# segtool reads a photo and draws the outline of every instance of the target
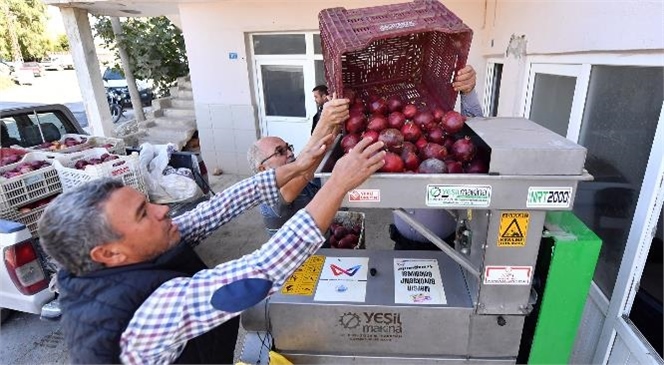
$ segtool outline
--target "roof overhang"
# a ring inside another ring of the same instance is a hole
[[[45,4],[60,7],[70,7],[84,9],[90,13],[96,15],[100,15],[122,17],[146,17],[175,15],[179,13],[177,4],[189,2],[196,2],[198,1],[177,0],[143,1],[121,0],[95,0],[81,1],[59,0],[44,0]]]

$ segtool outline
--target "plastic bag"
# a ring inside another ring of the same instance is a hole
[[[168,166],[171,155],[175,150],[174,144],[160,145],[153,145],[145,142],[141,147],[139,158],[140,165],[145,177],[146,184],[148,188],[149,197],[152,202],[162,204],[191,201],[198,198],[203,195],[202,191],[193,179],[189,177],[184,173],[177,170],[173,173],[169,173],[172,167]]]

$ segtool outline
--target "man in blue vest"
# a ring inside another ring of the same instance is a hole
[[[327,230],[346,193],[360,184],[384,164],[383,143],[364,140],[336,163],[330,180],[304,209],[300,210],[260,249],[239,259],[208,269],[192,248],[221,226],[243,212],[261,203],[274,203],[279,197],[279,188],[293,179],[310,175],[333,140],[331,134],[308,144],[295,162],[256,174],[219,193],[193,210],[172,220],[168,216],[168,207],[149,203],[141,193],[114,180],[106,179],[92,181],[58,197],[45,211],[38,227],[42,246],[62,267],[58,274],[63,326],[71,363],[231,363],[237,335],[237,316],[279,289],[292,272],[324,243],[323,233]]]

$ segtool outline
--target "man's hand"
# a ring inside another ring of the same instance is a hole
[[[329,101],[324,104],[319,121],[312,135],[316,139],[329,134],[332,133],[336,135],[340,129],[340,125],[349,118],[349,99],[336,99],[336,92]]]
[[[452,85],[455,91],[460,92],[464,94],[471,92],[474,88],[476,84],[476,73],[472,66],[467,65],[457,72]]]
[[[362,183],[372,174],[381,168],[384,164],[384,160],[386,152],[381,150],[384,146],[384,142],[378,142],[371,144],[371,138],[365,138],[358,143],[350,152],[338,160],[333,169],[330,179],[330,183],[337,186],[346,192],[358,186]]]
[[[327,151],[329,146],[333,143],[334,139],[333,134],[328,134],[323,137],[315,141],[313,135],[308,143],[298,156],[294,163],[301,174],[307,174],[311,171],[316,169],[326,151]]]
[[[386,152],[382,151],[384,144],[383,142],[378,142],[371,144],[371,138],[366,138],[361,141],[347,154],[337,161],[329,181],[327,181],[313,199],[306,207],[306,209],[314,220],[322,233],[327,231],[341,203],[348,191],[358,186],[370,176],[384,165],[384,160]]]

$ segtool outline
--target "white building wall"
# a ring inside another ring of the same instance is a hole
[[[500,95],[500,108],[498,112],[499,116],[520,116],[522,112],[524,79],[527,75],[527,56],[603,52],[609,52],[627,55],[636,51],[664,50],[664,28],[662,21],[664,10],[664,2],[647,0],[620,0],[616,1],[596,0],[579,1],[559,0],[544,1],[540,0],[493,0],[486,3],[483,22],[482,35],[476,39],[482,39],[482,45],[478,45],[482,56],[504,56],[512,36],[524,36],[527,45],[523,57],[506,56]]]
[[[352,8],[403,2],[386,0],[368,2],[359,0],[337,1],[301,1],[292,0],[288,1],[229,1],[206,3],[185,3],[179,5],[180,19],[185,39],[190,66],[196,113],[203,156],[211,167],[217,166],[227,172],[248,173],[246,151],[260,134],[258,124],[256,103],[253,91],[250,48],[247,42],[247,35],[254,32],[269,32],[316,31],[318,27],[318,12],[325,8],[338,6]],[[474,44],[481,45],[479,30],[482,26],[484,2],[479,0],[443,2],[476,32]],[[470,61],[478,71],[483,70],[483,61],[478,47],[472,47]],[[234,60],[228,59],[231,52],[237,53],[238,58]],[[483,78],[479,78],[478,85],[483,85]]]

